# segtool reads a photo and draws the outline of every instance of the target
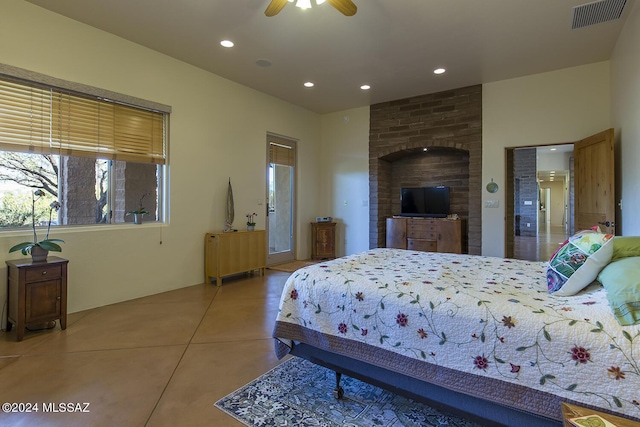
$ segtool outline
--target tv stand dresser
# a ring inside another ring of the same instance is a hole
[[[386,220],[386,247],[421,251],[451,253],[461,254],[466,252],[465,235],[462,231],[466,232],[465,221],[461,219],[406,217],[395,216]]]

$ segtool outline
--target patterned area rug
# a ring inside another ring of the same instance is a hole
[[[301,268],[318,263],[320,261],[302,260],[295,260],[293,261],[267,267],[269,269],[277,271],[289,272],[292,273]]]
[[[247,426],[263,427],[267,426],[338,427],[430,427],[434,426],[465,427],[479,427],[478,424],[441,413],[427,406],[349,377],[343,376],[340,384],[344,389],[344,399],[338,400],[334,398],[335,378],[334,372],[302,359],[293,357],[245,386],[216,402],[215,406],[227,413]]]

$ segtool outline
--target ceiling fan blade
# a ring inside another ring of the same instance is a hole
[[[287,4],[288,0],[272,0],[265,11],[265,16],[270,17],[274,16],[280,12],[286,4]]]
[[[327,2],[340,12],[346,16],[351,16],[355,15],[357,11],[357,7],[352,0],[327,0]]]

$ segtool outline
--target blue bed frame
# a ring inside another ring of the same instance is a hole
[[[343,374],[366,382],[404,396],[424,403],[440,411],[465,418],[485,426],[559,427],[564,425],[563,421],[545,417],[502,405],[497,403],[460,393],[414,378],[372,365],[362,361],[317,348],[308,344],[296,342],[289,354],[303,358],[311,362],[335,371],[337,375],[337,389],[339,389],[339,374]]]

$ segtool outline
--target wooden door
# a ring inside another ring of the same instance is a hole
[[[61,310],[61,286],[62,282],[60,278],[57,279],[25,284],[25,322],[28,324],[34,322],[44,322],[60,318]]]
[[[440,220],[438,223],[437,250],[438,252],[449,253],[462,253],[461,243],[462,241],[462,220]]]
[[[575,184],[575,221],[576,231],[588,229],[597,224],[606,233],[615,234],[615,212],[614,151],[614,129],[610,129],[584,139],[574,144]]]
[[[387,218],[386,223],[386,247],[388,248],[407,249],[407,218]]]

